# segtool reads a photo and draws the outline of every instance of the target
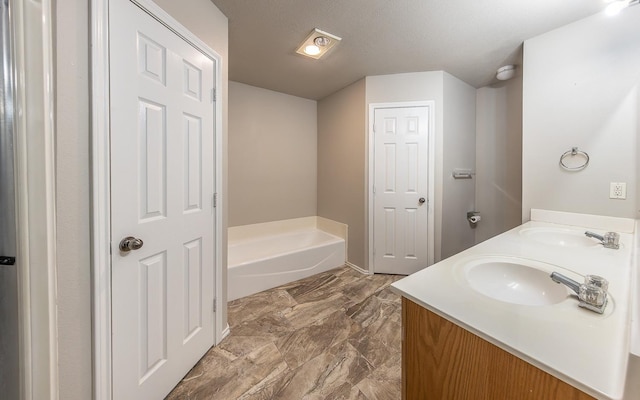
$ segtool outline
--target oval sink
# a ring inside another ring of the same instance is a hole
[[[497,300],[515,304],[537,306],[556,304],[566,299],[570,293],[566,286],[553,282],[550,277],[550,272],[516,262],[506,261],[482,260],[478,262],[472,262],[467,265],[465,277],[470,286],[479,293]]]
[[[544,244],[566,247],[593,247],[600,246],[600,243],[596,240],[588,237],[584,235],[584,232],[575,230],[552,228],[528,228],[520,230],[519,233],[523,236]]]

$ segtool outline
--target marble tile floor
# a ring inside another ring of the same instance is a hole
[[[211,349],[168,396],[165,400],[264,400],[268,399],[391,400],[401,399],[401,298],[389,290],[388,285],[403,277],[392,275],[364,275],[348,267],[343,267],[230,302],[228,306],[228,317],[231,333],[218,346]]]

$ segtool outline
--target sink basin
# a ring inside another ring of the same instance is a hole
[[[520,235],[544,244],[567,247],[593,247],[600,246],[600,243],[596,240],[585,236],[583,231],[572,230],[568,229],[550,228],[527,228],[519,231]]]
[[[554,282],[550,279],[550,272],[536,267],[536,263],[525,260],[493,259],[479,259],[466,264],[464,277],[471,288],[484,295],[503,302],[524,305],[539,306],[556,304],[568,298],[571,292],[565,286]]]

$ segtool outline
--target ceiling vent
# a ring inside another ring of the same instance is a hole
[[[315,59],[319,59],[323,56],[340,42],[341,38],[339,37],[315,28],[301,44],[296,51],[296,53]]]

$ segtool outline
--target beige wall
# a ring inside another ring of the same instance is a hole
[[[366,181],[365,166],[366,144],[365,139],[367,134],[366,125],[365,80],[363,79],[323,99],[318,102],[318,215],[330,219],[349,225],[347,262],[367,270],[365,245],[367,238],[365,230],[366,205]]]
[[[614,18],[598,14],[526,41],[524,49],[523,104],[523,220],[529,220],[529,209],[534,208],[632,218],[640,217],[637,194],[638,188],[638,148],[640,101],[640,43],[637,39],[640,16],[640,7],[630,7]],[[590,154],[590,165],[580,172],[569,172],[560,168],[559,159],[562,154],[576,146]],[[627,182],[627,200],[609,199],[609,182]]]
[[[491,87],[484,87],[477,90],[476,144],[476,209],[481,212],[482,219],[475,230],[477,243],[481,242],[521,224],[522,198],[522,68],[517,68],[518,74],[514,78]]]
[[[317,103],[314,101],[230,81],[229,91],[229,227],[316,215],[317,159]]]
[[[85,400],[91,398],[92,382],[91,359],[91,306],[90,221],[89,140],[90,136],[89,113],[90,68],[89,31],[90,24],[88,2],[79,0],[56,1],[54,15],[56,111],[56,120],[57,250],[58,279],[57,283],[58,305],[58,329],[60,398],[67,400]],[[208,0],[188,0],[177,2],[170,0],[155,1],[221,55],[223,60],[222,80],[223,86],[218,100],[223,102],[223,134],[226,147],[227,73],[227,18]],[[223,206],[226,201],[222,195]],[[226,229],[226,220],[222,223]],[[226,266],[226,250],[224,257]]]
[[[90,222],[89,145],[90,132],[89,117],[89,87],[90,83],[88,1],[73,0],[64,2],[57,2],[55,28],[56,108],[56,202],[57,246],[58,342],[60,399],[90,399],[92,393],[91,300]]]

